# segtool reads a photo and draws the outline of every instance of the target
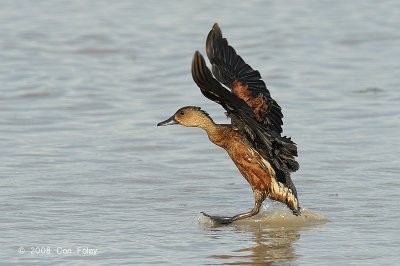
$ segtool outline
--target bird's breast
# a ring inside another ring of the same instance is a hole
[[[271,183],[271,173],[262,167],[263,160],[259,154],[251,147],[249,147],[247,143],[243,141],[239,134],[233,135],[228,144],[224,147],[227,152],[237,167],[240,172],[243,176],[249,183],[253,189],[257,189],[263,191],[268,191]]]
[[[244,178],[249,182],[253,190],[257,190],[263,193],[264,199],[266,196],[286,204],[293,210],[298,210],[298,202],[297,198],[289,188],[276,180],[275,172],[268,160],[264,158],[245,141],[242,140],[239,134],[233,136],[225,148],[231,158]]]

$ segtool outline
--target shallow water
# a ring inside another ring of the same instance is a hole
[[[400,41],[398,1],[342,1],[329,3],[317,1],[275,2],[255,1],[199,1],[195,2],[167,1],[163,3],[152,1],[4,1],[0,10],[0,82],[0,147],[1,151],[0,178],[0,238],[2,264],[125,265],[187,265],[220,264],[269,265],[397,265],[400,253],[399,213],[400,133]],[[217,122],[226,123],[222,108],[204,98],[191,79],[190,68],[191,58],[196,48],[203,53],[205,38],[214,21],[219,23],[225,36],[249,64],[260,71],[274,97],[284,109],[284,133],[292,137],[298,145],[301,170],[292,176],[298,191],[301,205],[308,212],[308,221],[291,217],[284,206],[267,200],[259,217],[227,226],[214,226],[198,213],[202,211],[212,214],[233,214],[250,209],[253,203],[250,188],[223,150],[211,144],[200,129],[177,127],[155,128],[156,123],[170,116],[182,105],[201,105]],[[82,255],[83,246],[97,251],[95,255]]]

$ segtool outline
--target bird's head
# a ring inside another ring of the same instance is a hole
[[[203,127],[207,126],[210,122],[213,123],[212,120],[208,114],[199,107],[191,106],[186,106],[188,107],[183,107],[176,111],[174,115],[164,121],[161,122],[156,125],[159,126],[165,126],[169,125],[178,124],[189,127]]]

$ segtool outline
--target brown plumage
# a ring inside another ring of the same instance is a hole
[[[230,217],[212,216],[205,214],[217,223],[229,223],[236,220],[253,216],[259,212],[261,204],[267,197],[286,204],[296,216],[300,214],[300,209],[298,201],[296,188],[291,180],[290,173],[298,170],[299,166],[294,157],[297,156],[297,148],[290,138],[281,136],[282,128],[282,114],[280,106],[272,99],[259,73],[246,64],[243,60],[227,42],[216,23],[207,38],[206,45],[207,55],[210,60],[215,78],[207,67],[201,54],[196,50],[192,62],[192,75],[194,80],[199,87],[204,96],[222,105],[232,120],[232,124],[228,125],[215,124],[209,115],[198,107],[190,106],[181,108],[170,118],[158,124],[158,126],[176,124],[191,127],[198,127],[205,130],[211,142],[225,149],[240,172],[252,187],[255,200],[255,206],[251,211]],[[228,87],[231,91],[227,90],[221,83]]]
[[[237,80],[233,81],[231,88],[232,92],[232,93],[247,103],[250,107],[254,109],[254,115],[256,119],[258,122],[262,122],[263,118],[263,116],[262,115],[268,111],[268,105],[267,105],[263,96],[255,97],[251,95],[251,90],[250,90],[248,85],[244,84]]]

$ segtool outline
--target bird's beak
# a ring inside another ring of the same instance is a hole
[[[175,120],[174,116],[172,116],[166,120],[161,122],[156,125],[158,126],[164,126],[177,124],[179,123]]]

